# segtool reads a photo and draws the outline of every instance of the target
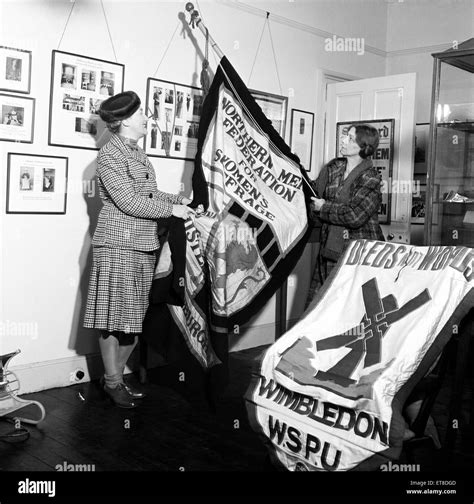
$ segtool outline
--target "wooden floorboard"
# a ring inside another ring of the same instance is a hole
[[[270,470],[267,461],[267,449],[249,424],[244,396],[250,383],[252,373],[264,348],[260,347],[231,354],[229,361],[230,382],[225,394],[213,410],[205,400],[198,383],[192,383],[192,374],[187,375],[187,383],[179,383],[179,368],[164,367],[150,370],[146,387],[148,395],[137,409],[128,410],[117,408],[106,398],[96,382],[78,384],[73,386],[48,390],[23,396],[42,402],[47,412],[46,420],[38,426],[26,425],[31,437],[26,441],[14,444],[1,442],[0,470],[19,471],[50,471],[63,464],[93,465],[96,471],[245,471],[260,472]],[[433,417],[443,440],[448,418],[447,408],[452,390],[452,379],[447,379],[443,386],[433,410]],[[442,452],[421,446],[416,453],[426,468],[444,468]],[[474,468],[472,451],[463,451],[464,439],[458,436],[454,461],[448,462],[464,469]],[[4,422],[0,422],[0,435],[13,427]],[[470,405],[472,394],[467,390],[464,402]]]

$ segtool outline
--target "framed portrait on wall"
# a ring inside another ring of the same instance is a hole
[[[284,140],[285,137],[287,109],[287,104],[288,100],[287,97],[263,92],[255,90],[249,90],[255,100],[262,110],[264,114],[271,122],[275,129]]]
[[[17,153],[9,153],[7,166],[6,214],[66,214],[68,164],[68,158],[64,157]]]
[[[306,171],[311,171],[312,150],[313,144],[314,113],[304,111],[297,109],[292,109],[291,114],[290,145],[292,152],[300,158],[300,162]]]
[[[35,103],[34,98],[5,94],[0,93],[0,140],[24,143],[33,143],[34,133]]]
[[[12,91],[12,92],[29,94],[31,85],[31,69],[32,55],[31,51],[0,46],[0,91]]]
[[[152,78],[147,79],[146,109],[145,113],[151,118],[149,124],[148,133],[144,140],[144,149],[149,156],[188,160],[194,160],[197,150],[197,144],[199,123],[202,112],[203,94],[200,88]]]
[[[52,50],[52,62],[50,108],[48,139],[49,145],[88,149],[98,149],[109,139],[110,135],[98,113],[101,102],[110,97],[123,91],[124,75],[124,65],[80,55]]]
[[[382,176],[382,202],[379,211],[379,224],[391,224],[391,202],[392,180],[394,149],[394,137],[395,119],[377,119],[374,120],[338,122],[336,126],[336,157],[341,157],[342,138],[348,134],[348,130],[351,125],[361,125],[366,124],[371,126],[378,130],[379,136],[379,143],[378,147],[371,158],[374,166]]]

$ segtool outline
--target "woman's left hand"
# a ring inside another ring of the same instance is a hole
[[[320,211],[321,207],[327,202],[325,200],[321,198],[311,197],[312,202],[311,203],[311,208],[315,211]]]

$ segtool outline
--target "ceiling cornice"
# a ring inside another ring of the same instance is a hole
[[[430,53],[443,51],[451,47],[451,43],[440,44],[420,47],[416,47],[397,50],[387,51],[371,45],[365,44],[364,49],[365,51],[385,58],[425,53]],[[326,39],[336,37],[346,38],[341,35],[326,31],[307,24],[296,21],[276,14],[270,13],[270,19],[274,22]],[[267,16],[267,12],[263,9],[246,4],[237,0],[219,0],[219,3],[227,6],[236,9],[264,18]]]

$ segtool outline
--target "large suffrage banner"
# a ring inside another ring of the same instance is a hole
[[[205,369],[212,368],[223,357],[213,347],[217,336],[219,344],[229,334],[239,334],[239,328],[267,302],[294,268],[304,249],[311,230],[308,224],[309,185],[303,181],[306,174],[289,148],[273,127],[226,58],[222,58],[203,106],[199,127],[198,144],[193,177],[193,208],[202,205],[204,211],[187,220],[181,233],[179,223],[172,224],[169,234],[170,244],[163,248],[152,289],[152,300],[145,326],[146,339],[150,344],[163,338],[163,330],[168,334],[179,332],[183,335],[189,350]],[[174,286],[176,296],[169,296],[167,291]],[[166,311],[158,305],[167,303]]]
[[[296,161],[296,158],[265,116],[225,56],[221,61],[203,108],[199,129],[199,140],[193,179],[193,205],[203,204],[206,212],[194,220],[203,245],[202,252],[208,265],[212,304],[212,326],[234,330],[234,326],[245,322],[258,311],[292,271],[303,250],[311,231],[308,225],[308,185],[304,183],[305,172]]]
[[[401,413],[405,401],[413,388],[428,371],[464,316],[474,303],[474,250],[466,247],[419,247],[368,240],[357,240],[352,242],[301,321],[267,350],[247,394],[247,407],[254,428],[262,434],[272,453],[289,470],[329,471],[376,470],[382,463],[400,456],[405,425]]]

